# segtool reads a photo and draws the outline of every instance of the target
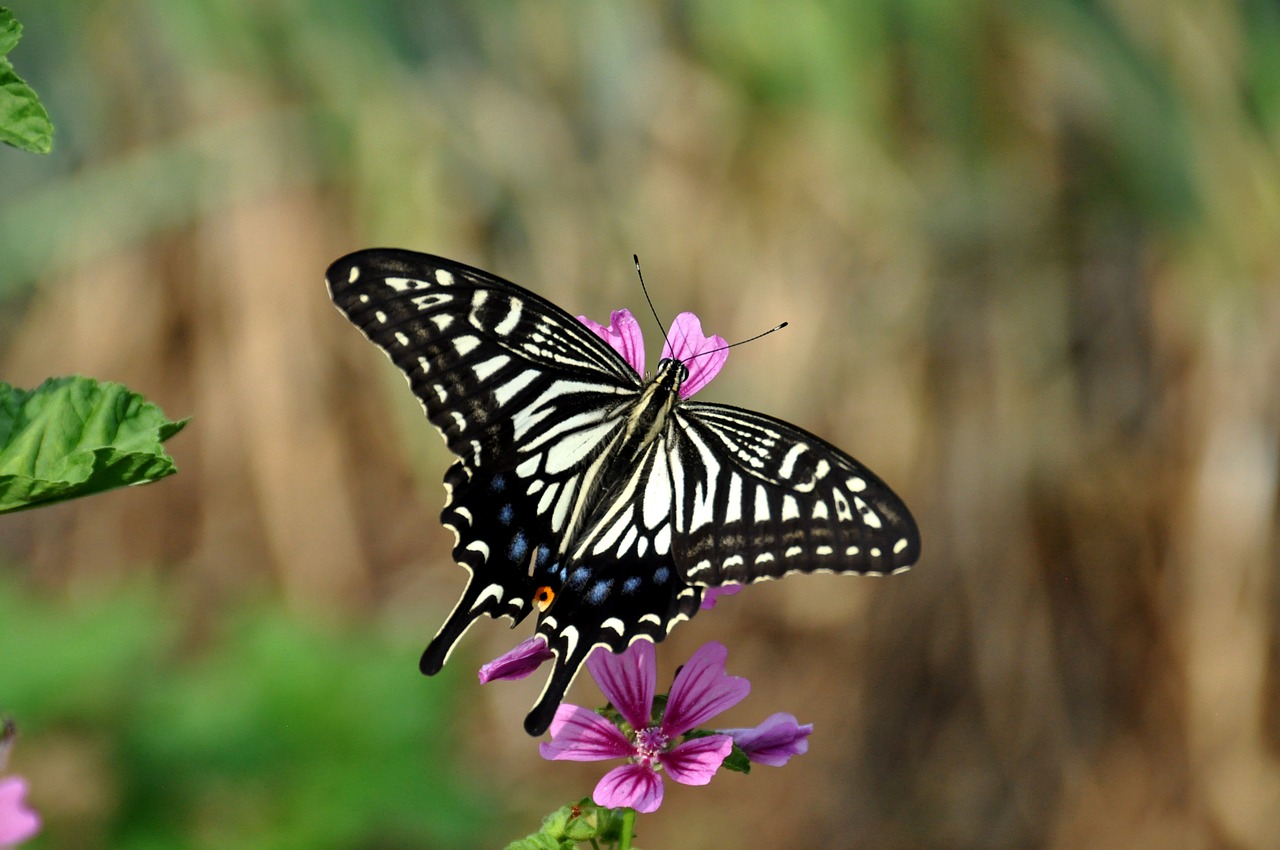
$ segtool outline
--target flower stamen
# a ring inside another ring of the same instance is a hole
[[[658,726],[652,726],[635,732],[635,754],[632,760],[647,767],[659,768],[661,764],[657,757],[667,751],[670,739],[668,735]]]

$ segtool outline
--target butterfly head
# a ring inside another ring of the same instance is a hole
[[[689,378],[689,369],[682,361],[672,358],[666,358],[660,361],[657,372],[654,379],[655,383],[674,395],[678,394],[681,387]]]

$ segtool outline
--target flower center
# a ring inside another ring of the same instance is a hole
[[[669,741],[668,737],[657,725],[636,731],[635,744],[635,760],[646,767],[655,767],[659,755],[666,751]]]

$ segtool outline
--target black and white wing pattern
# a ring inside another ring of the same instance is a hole
[[[675,555],[686,581],[713,586],[778,578],[793,572],[826,572],[884,575],[906,570],[920,557],[920,542],[915,523],[903,502],[886,484],[852,457],[818,437],[785,422],[749,410],[716,404],[687,402],[675,411],[670,465],[675,479]]]
[[[532,610],[556,662],[542,694],[524,722],[529,734],[542,734],[588,654],[601,645],[619,653],[636,640],[661,641],[675,624],[697,613],[705,588],[815,571],[883,573],[905,569],[919,556],[919,538],[908,510],[888,487],[851,457],[796,427],[743,409],[682,401],[678,390],[690,372],[678,361],[665,361],[649,381],[580,321],[534,293],[477,269],[447,259],[396,249],[371,249],[340,258],[327,272],[330,295],[340,310],[398,366],[457,459],[444,476],[448,497],[441,519],[457,536],[452,556],[471,574],[460,600],[421,658],[422,672],[436,674],[466,630],[481,614],[521,622]]]

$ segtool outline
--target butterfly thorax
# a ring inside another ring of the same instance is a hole
[[[679,401],[679,389],[688,376],[688,369],[678,360],[668,358],[661,361],[657,373],[645,386],[641,395],[628,415],[624,432],[616,457],[618,462],[631,465],[662,432],[666,425],[671,412]]]

